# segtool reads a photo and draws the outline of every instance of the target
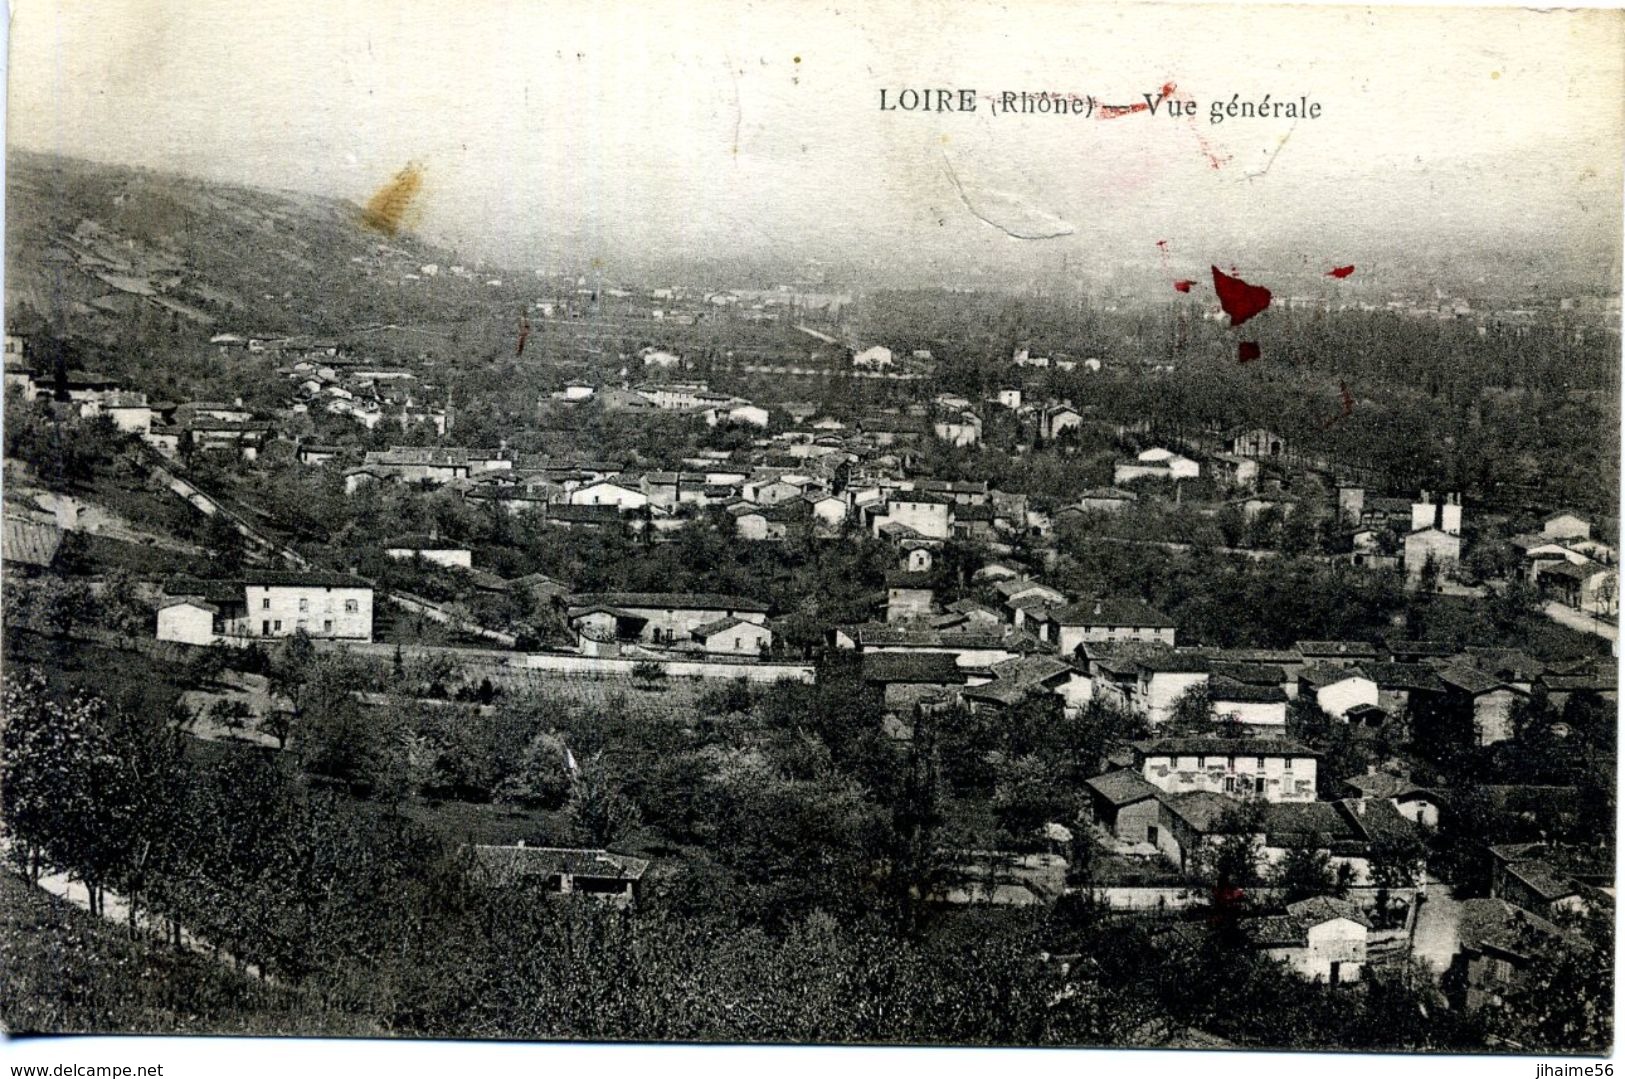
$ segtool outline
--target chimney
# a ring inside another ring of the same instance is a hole
[[[522,838],[517,841],[516,846],[522,849],[526,847],[526,840]]]

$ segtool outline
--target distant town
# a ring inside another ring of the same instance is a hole
[[[7,907],[91,934],[97,952],[199,980],[196,1029],[455,1036],[879,1041],[1597,1052],[1611,1044],[1618,615],[1619,293],[1503,297],[1368,286],[1359,272],[1292,277],[1245,336],[1199,276],[1133,289],[871,289],[810,264],[792,281],[641,279],[605,268],[501,270],[355,220],[352,206],[25,155],[13,164],[5,346],[5,822]],[[838,976],[897,1006],[895,1018],[821,1018],[814,1003]],[[135,1031],[158,1002],[119,984],[100,1015]],[[51,1000],[51,972],[30,968],[7,986]],[[90,1021],[65,1003],[46,1029]],[[624,978],[644,995],[611,1008]]]

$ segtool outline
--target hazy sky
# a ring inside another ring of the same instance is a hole
[[[1198,267],[1258,238],[1310,237],[1369,258],[1399,258],[1421,238],[1470,233],[1610,252],[1619,245],[1625,128],[1625,19],[1620,11],[1263,7],[926,2],[889,4],[880,13],[815,3],[290,0],[258,4],[204,0],[15,0],[8,133],[14,145],[362,200],[411,160],[424,166],[421,231],[478,253],[545,264],[587,256],[845,255],[885,266],[928,269],[1001,261],[1143,257],[1162,238],[1179,266]],[[1200,105],[1195,119],[992,116],[985,97],[1005,90],[1062,91],[1125,104],[1170,82]],[[909,87],[971,89],[984,96],[976,114],[881,113],[879,93]],[[1208,121],[1211,101],[1264,96],[1320,102],[1321,118]],[[1012,240],[982,216],[1023,234],[1066,233],[1055,240]]]

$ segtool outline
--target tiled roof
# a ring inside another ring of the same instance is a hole
[[[1122,598],[1104,598],[1073,603],[1053,613],[1058,624],[1072,626],[1139,627],[1172,628],[1177,624],[1166,615],[1138,600]]]
[[[963,685],[966,676],[956,663],[953,654],[939,652],[923,653],[880,653],[865,655],[862,661],[862,677],[867,682],[885,684],[914,684]]]
[[[571,606],[584,606],[598,604],[631,609],[742,611],[757,613],[768,613],[769,605],[742,596],[710,593],[660,593],[610,592],[578,594],[568,597]]]
[[[1373,924],[1360,907],[1350,901],[1329,896],[1314,896],[1289,904],[1287,908],[1288,914],[1310,926],[1339,918],[1353,921],[1369,929]]]
[[[1266,756],[1303,758],[1320,756],[1316,751],[1300,743],[1285,739],[1256,737],[1226,738],[1215,736],[1188,736],[1154,739],[1134,743],[1141,756]]]
[[[1085,780],[1085,784],[1115,806],[1123,806],[1157,796],[1160,790],[1137,773],[1129,770],[1117,770]]]
[[[1368,642],[1358,641],[1297,641],[1295,647],[1306,659],[1325,657],[1376,658],[1378,654],[1376,646]]]
[[[1216,705],[1226,702],[1247,703],[1284,703],[1288,699],[1284,689],[1278,685],[1266,685],[1239,682],[1217,677],[1210,682],[1210,700]]]
[[[1442,691],[1444,687],[1436,672],[1430,668],[1420,664],[1368,662],[1359,664],[1356,669],[1385,689],[1402,689],[1416,691]]]
[[[371,583],[363,578],[347,574],[318,571],[287,571],[249,568],[243,571],[242,583],[249,586],[290,587],[361,588],[371,589]]]

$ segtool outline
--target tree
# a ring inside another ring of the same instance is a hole
[[[606,847],[616,843],[639,824],[640,818],[636,805],[624,794],[618,779],[597,759],[579,767],[571,787],[566,809],[575,841],[588,847]]]
[[[1371,879],[1377,887],[1376,901],[1379,920],[1387,918],[1387,908],[1392,891],[1411,888],[1419,882],[1425,852],[1421,844],[1414,836],[1384,834],[1372,841],[1369,857]]]
[[[1275,869],[1273,884],[1283,892],[1282,900],[1288,903],[1315,896],[1331,894],[1335,891],[1336,885],[1327,851],[1308,847],[1299,847],[1289,850]]]

